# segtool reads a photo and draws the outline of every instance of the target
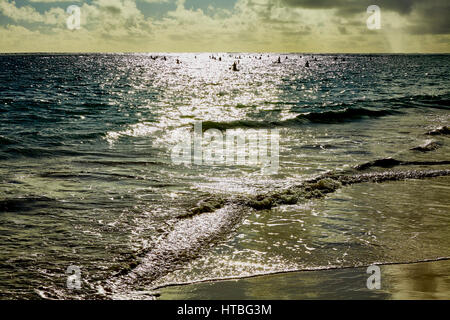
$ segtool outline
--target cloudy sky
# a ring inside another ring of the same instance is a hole
[[[194,52],[213,51],[290,52],[376,52],[396,53],[401,52],[450,52],[450,0],[244,0],[88,0],[84,1],[66,0],[0,0],[0,52]],[[370,15],[367,11],[369,5],[379,5],[381,12],[381,29],[369,31],[366,22]],[[71,5],[79,5],[81,15],[80,30],[69,30],[66,22],[69,16],[66,10]]]

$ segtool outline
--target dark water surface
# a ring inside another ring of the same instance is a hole
[[[164,54],[168,59],[152,59],[150,54],[0,55],[0,298],[74,297],[149,298],[151,289],[169,284],[288,271],[366,266],[376,262],[409,262],[450,257],[450,187],[448,178],[450,142],[447,134],[426,135],[430,131],[449,125],[450,113],[450,55],[281,55],[281,64],[275,63],[279,54],[215,54],[223,60],[212,59],[206,54]],[[278,174],[262,175],[258,166],[227,165],[175,165],[171,159],[171,149],[189,136],[195,121],[202,121],[205,127],[221,130],[280,129]],[[396,179],[343,185],[314,197],[300,197],[290,204],[280,203],[260,211],[238,199],[290,189],[327,172],[355,175],[387,171],[408,173],[409,179]],[[82,290],[72,291],[66,289],[66,268],[71,265],[80,266],[82,274]],[[186,218],[181,218],[201,201],[212,197],[222,201],[217,210]],[[400,162],[356,170],[355,165],[392,157]],[[422,178],[419,172],[440,171],[435,177]],[[228,68],[240,56],[237,73]],[[410,149],[431,144],[430,151]]]

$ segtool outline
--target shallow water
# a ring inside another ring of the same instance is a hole
[[[220,54],[223,61],[209,59],[210,54],[165,54],[167,61],[140,54],[104,55],[6,55],[0,56],[0,204],[0,294],[1,298],[66,297],[91,297],[99,286],[114,288],[101,297],[149,297],[139,291],[169,284],[283,271],[366,265],[376,262],[406,262],[450,256],[448,177],[360,184],[342,187],[320,199],[306,199],[294,205],[282,205],[261,212],[232,201],[236,198],[286,189],[327,172],[344,173],[359,164],[389,157],[402,161],[448,161],[450,147],[447,135],[430,136],[424,133],[449,123],[449,81],[446,76],[450,63],[449,55],[316,55],[317,62],[309,55],[291,54],[279,64],[274,64],[279,55],[235,54]],[[205,129],[280,129],[278,174],[262,175],[259,166],[217,165],[175,165],[171,159],[171,149],[189,136],[195,121],[202,121]],[[223,198],[228,203],[221,211],[205,213],[189,219],[179,219],[199,202],[212,196]],[[82,270],[83,290],[75,292],[66,289],[66,267],[77,264]],[[365,171],[450,169],[448,165],[405,165],[392,168],[371,168]],[[434,141],[440,147],[428,153],[409,149]],[[239,72],[231,72],[228,68],[240,55]],[[307,59],[312,67],[303,67]]]
[[[281,300],[288,299],[311,299],[344,300],[392,299],[410,300],[415,299],[439,299],[444,300],[448,299],[450,288],[450,263],[446,261],[436,261],[411,264],[387,265],[380,266],[380,289],[368,289],[366,283],[368,276],[366,268],[352,268],[315,271],[304,271],[263,276],[233,280],[193,284],[182,286],[168,287],[160,290],[160,299],[192,299],[196,300],[221,299],[255,299],[253,298]]]

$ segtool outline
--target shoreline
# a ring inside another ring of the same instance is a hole
[[[371,275],[366,273],[366,267],[351,267],[315,270],[290,271],[270,274],[256,275],[238,279],[208,280],[187,284],[174,284],[158,288],[159,295],[158,299],[165,300],[181,299],[192,300],[219,300],[274,299],[278,300],[291,299],[299,300],[308,299],[380,299],[384,300],[397,299],[450,299],[450,259],[446,257],[437,259],[413,262],[399,263],[379,264],[381,271],[381,289],[369,290],[366,285],[367,278]]]

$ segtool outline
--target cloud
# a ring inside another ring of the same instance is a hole
[[[58,3],[69,2],[73,3],[75,2],[79,2],[82,0],[29,0],[29,2],[34,3]]]
[[[408,18],[407,27],[405,25],[405,31],[420,34],[450,34],[450,24],[448,18],[450,10],[450,2],[447,0],[430,0],[426,1],[420,0],[378,0],[374,2],[373,0],[270,0],[270,2],[276,3],[290,7],[298,8],[313,9],[335,10],[337,15],[346,17],[350,17],[363,14],[369,5],[376,4],[381,8],[381,12],[388,11],[397,13]]]
[[[157,18],[144,14],[145,6],[140,6],[138,2],[166,2],[166,0],[98,0],[56,4],[44,12],[39,12],[31,5],[19,6],[13,1],[0,0],[0,13],[13,21],[17,25],[0,26],[0,49],[7,51],[23,50],[54,51],[186,51],[290,51],[313,52],[436,52],[449,52],[449,44],[445,42],[450,32],[447,17],[449,6],[445,1],[433,0],[425,2],[413,1],[378,1],[382,11],[382,30],[369,31],[366,26],[368,1],[344,0],[237,0],[233,9],[216,8],[211,4],[203,9],[186,8],[185,0],[170,0],[176,5]],[[69,5],[77,3],[81,9],[81,30],[69,31],[64,24],[68,16],[64,9]],[[35,2],[50,2],[54,0],[31,0]],[[28,37],[25,45],[21,37]]]
[[[45,14],[40,14],[37,10],[30,6],[25,6],[18,8],[14,1],[8,2],[4,0],[0,0],[0,13],[14,21],[32,23],[42,23],[48,25],[54,25],[63,23],[65,20],[65,13],[63,9],[59,8],[52,8],[44,13]]]
[[[337,9],[339,13],[348,14],[354,14],[358,12],[364,12],[368,6],[375,4],[384,9],[397,12],[401,14],[405,14],[410,13],[414,5],[421,2],[421,0],[379,0],[375,1],[371,0],[282,0],[278,1],[274,1],[292,7],[299,7],[311,9]]]
[[[450,22],[449,18],[450,8],[450,2],[448,1],[443,2],[439,1],[430,1],[428,2],[422,2],[419,4],[417,4],[416,10],[413,12],[412,21],[408,27],[408,31],[414,34],[437,34],[441,35],[446,34],[450,34]]]

